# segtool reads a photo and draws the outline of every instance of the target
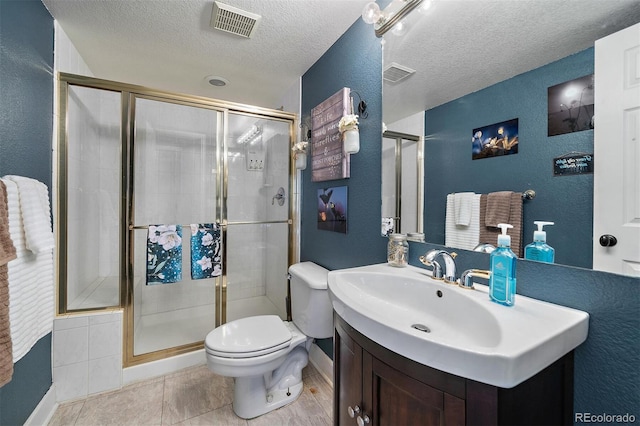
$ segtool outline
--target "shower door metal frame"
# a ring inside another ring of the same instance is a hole
[[[123,367],[128,367],[189,352],[203,348],[204,341],[197,342],[138,355],[133,354],[133,267],[132,234],[139,226],[131,222],[134,204],[133,195],[133,168],[135,140],[135,98],[143,98],[207,109],[222,113],[222,140],[216,144],[216,188],[216,209],[220,213],[216,220],[221,226],[223,266],[222,277],[216,278],[215,291],[215,327],[226,321],[226,286],[227,282],[226,257],[227,226],[245,224],[287,223],[289,227],[288,256],[289,265],[297,262],[299,257],[298,240],[299,236],[298,197],[295,188],[299,187],[295,165],[289,155],[289,205],[288,220],[271,222],[228,222],[226,218],[226,200],[228,177],[227,149],[228,125],[228,116],[230,112],[289,123],[289,144],[291,148],[296,139],[299,117],[293,113],[191,95],[186,95],[118,82],[59,72],[58,154],[56,180],[57,200],[56,204],[57,218],[56,222],[57,256],[57,315],[75,314],[118,309],[123,309]],[[68,309],[66,296],[67,258],[67,175],[68,171],[67,150],[68,139],[67,130],[67,111],[69,85],[119,92],[121,96],[121,158],[120,239],[120,304],[116,306],[72,310]]]

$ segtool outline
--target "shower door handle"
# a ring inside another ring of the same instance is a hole
[[[272,205],[274,205],[275,200],[278,200],[278,204],[279,206],[283,206],[285,201],[285,191],[283,187],[280,187],[277,192],[277,194],[273,196],[272,201]]]

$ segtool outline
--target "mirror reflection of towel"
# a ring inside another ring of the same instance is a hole
[[[150,225],[148,229],[147,252],[147,264],[146,285],[157,284],[175,283],[182,280],[182,227],[179,225]]]
[[[497,228],[499,223],[510,223],[511,199],[512,191],[501,191],[499,192],[494,192],[487,194],[485,217],[485,226]]]
[[[523,202],[521,193],[508,191],[508,204],[500,206],[500,215],[494,217],[492,220],[500,219],[504,221],[498,223],[509,223],[514,227],[507,232],[511,237],[511,250],[519,257],[523,257],[522,227]],[[489,210],[488,204],[489,194],[482,194],[480,198],[480,225],[479,243],[486,243],[496,245],[498,235],[502,232],[499,228],[488,226],[489,222],[486,217]],[[504,216],[505,212],[509,215]]]
[[[455,248],[460,248],[469,250],[473,250],[477,246],[479,241],[480,223],[480,194],[468,193],[471,202],[469,206],[470,213],[469,218],[469,222],[467,226],[457,224],[455,219],[456,213],[455,202],[456,194],[448,194],[447,199],[445,222],[445,246]]]
[[[191,276],[193,280],[211,278],[221,275],[221,237],[220,230],[217,224],[206,223],[200,224],[191,224]]]
[[[473,212],[473,205],[476,193],[470,192],[463,192],[461,193],[455,193],[454,196],[455,224],[463,226],[470,226]]]

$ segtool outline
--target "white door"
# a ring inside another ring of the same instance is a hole
[[[595,77],[594,188],[593,265],[594,269],[635,276],[640,276],[640,23],[595,42]]]

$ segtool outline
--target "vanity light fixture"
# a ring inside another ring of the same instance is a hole
[[[405,27],[396,29],[397,35],[402,35],[406,30],[406,23],[401,22],[409,13],[420,6],[425,0],[395,0],[386,8],[382,11],[376,2],[368,2],[363,9],[362,16],[363,21],[369,24],[373,24],[375,29],[375,33],[377,37],[381,37],[388,31],[398,24],[398,27]],[[430,7],[430,0],[426,1]]]

